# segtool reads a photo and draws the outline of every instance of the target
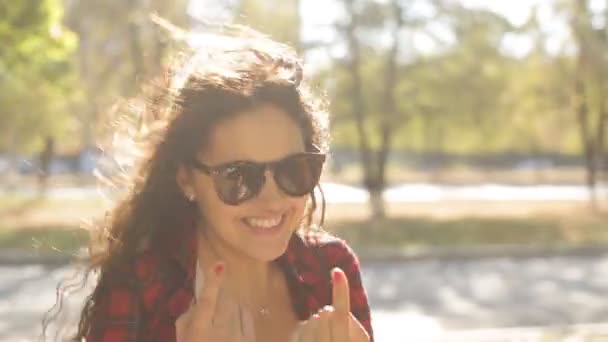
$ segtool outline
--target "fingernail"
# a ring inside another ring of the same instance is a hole
[[[215,274],[219,276],[220,275],[222,274],[225,268],[224,264],[222,263],[220,263],[215,266],[214,265],[214,270]]]
[[[311,317],[315,320],[319,320],[320,318],[321,317],[317,314],[315,314]]]
[[[344,280],[343,275],[344,274],[337,269],[333,269],[332,272],[332,278],[334,282],[339,283],[343,281]]]

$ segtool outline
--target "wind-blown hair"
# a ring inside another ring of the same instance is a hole
[[[285,111],[300,127],[305,144],[318,146],[326,152],[328,144],[328,123],[325,103],[313,96],[303,79],[302,62],[290,47],[272,41],[252,31],[240,28],[230,33],[190,35],[198,40],[199,44],[180,56],[156,79],[144,87],[143,96],[132,100],[121,106],[115,119],[111,120],[114,133],[106,151],[120,167],[109,184],[123,195],[104,218],[92,226],[92,239],[85,267],[86,279],[91,272],[98,272],[96,286],[87,298],[81,313],[77,332],[71,340],[79,341],[86,337],[91,327],[91,319],[98,305],[97,301],[110,277],[133,277],[126,273],[124,265],[132,264],[135,257],[145,249],[150,249],[167,259],[170,252],[164,243],[167,238],[185,227],[184,223],[199,217],[198,207],[185,198],[176,181],[178,167],[190,160],[208,143],[207,139],[217,123],[243,111],[262,104],[273,104]],[[299,229],[311,229],[314,213],[319,201],[312,192],[306,216]],[[57,303],[42,323],[45,327],[61,311],[62,293],[61,284]],[[324,200],[321,195],[321,221],[324,216]]]

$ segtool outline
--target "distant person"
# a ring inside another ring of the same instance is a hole
[[[117,146],[142,146],[139,165],[122,201],[118,202],[108,221],[99,228],[108,233],[89,260],[91,269],[100,271],[98,281],[82,312],[75,340],[116,342],[127,341],[232,342],[248,341],[269,342],[365,342],[373,340],[370,311],[366,294],[362,284],[358,260],[348,245],[313,223],[313,214],[319,206],[324,212],[324,200],[315,194],[326,157],[328,141],[327,113],[309,93],[302,79],[302,62],[290,48],[256,35],[233,34],[229,36],[216,36],[183,65],[169,73],[148,102],[140,120],[127,120],[146,129],[145,141],[130,128],[130,138],[141,145],[131,145],[117,138]]]
[[[39,193],[43,195],[47,193],[48,181],[50,174],[50,166],[54,157],[55,152],[54,149],[54,138],[50,136],[45,139],[44,147],[39,157],[39,169],[38,173],[39,187]]]

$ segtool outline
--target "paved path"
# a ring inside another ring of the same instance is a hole
[[[476,260],[420,260],[413,262],[375,263],[364,264],[363,275],[372,305],[377,341],[382,342],[422,341],[432,339],[444,341],[474,341],[469,329],[556,325],[571,326],[583,323],[608,323],[608,254],[602,256],[535,258],[499,258]],[[0,341],[32,341],[40,333],[40,315],[54,303],[56,283],[74,272],[71,267],[47,267],[36,265],[19,267],[0,266]],[[488,331],[478,332],[487,338],[477,341],[510,341],[510,339],[493,339],[489,337],[509,331],[512,336],[538,336],[537,329],[519,330]],[[595,330],[605,329],[605,325],[590,325]],[[608,327],[604,338],[593,341],[608,341]],[[537,341],[532,337],[518,341]]]
[[[600,256],[513,259],[501,258],[474,260],[426,260],[403,264],[388,264],[368,265],[364,274],[364,282],[369,291],[370,300],[374,309],[375,327],[380,341],[399,341],[391,338],[399,333],[420,339],[441,336],[444,331],[528,326],[569,325],[584,323],[608,323],[608,255]],[[608,328],[606,328],[606,339],[600,341],[608,341]]]

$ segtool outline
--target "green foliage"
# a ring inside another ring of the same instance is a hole
[[[299,0],[293,0],[272,1],[248,0],[241,0],[237,14],[238,14],[237,22],[250,26],[268,35],[278,41],[288,44],[294,48],[299,49],[300,42],[299,9]]]
[[[581,153],[583,149],[574,111],[573,80],[575,76],[576,58],[566,52],[549,55],[543,48],[545,38],[534,18],[521,27],[514,27],[499,14],[438,1],[400,1],[405,10],[404,25],[398,37],[402,43],[399,55],[395,93],[397,114],[389,119],[394,130],[393,147],[399,149],[461,153],[517,151],[528,153],[552,152]],[[0,5],[0,109],[0,149],[34,150],[46,134],[63,135],[90,129],[89,139],[97,141],[95,123],[103,122],[103,111],[119,97],[136,93],[139,82],[157,73],[165,48],[161,35],[148,18],[148,14],[157,13],[186,28],[186,0],[168,2],[157,0],[143,1],[93,0],[85,2],[71,2],[65,21],[75,34],[63,26],[62,0],[1,0]],[[358,0],[355,7],[359,15],[357,34],[361,47],[361,70],[366,131],[372,149],[377,149],[381,143],[379,126],[386,117],[384,110],[386,61],[395,18],[391,1]],[[235,14],[236,20],[301,49],[299,0],[269,1],[248,0],[240,2]],[[331,102],[333,141],[338,146],[357,146],[358,137],[349,90],[352,76],[342,58],[335,58],[328,67],[314,74],[315,82],[328,90]],[[590,105],[589,126],[597,126],[607,84],[603,81],[608,74],[605,64],[606,44],[602,34],[590,24],[590,18],[584,17],[580,26],[589,48],[589,65],[585,93]],[[526,56],[515,57],[505,52],[502,45],[505,35],[515,33],[537,38],[536,47]],[[326,49],[345,50],[344,24],[348,22],[343,13],[338,13],[335,24],[336,38]],[[421,51],[413,42],[422,34],[436,43],[434,51]],[[559,8],[567,18],[575,12],[573,0],[561,0]],[[433,9],[430,16],[413,9],[421,4]],[[449,38],[438,38],[434,29],[441,25]]]
[[[513,27],[506,19],[492,12],[453,5],[436,8],[438,14],[425,23],[423,18],[406,20],[402,38],[426,33],[429,25],[440,22],[448,28],[454,37],[452,42],[443,44],[431,53],[423,53],[408,44],[399,61],[398,81],[395,89],[398,113],[397,121],[391,124],[397,131],[393,138],[394,148],[421,151],[439,151],[462,154],[516,151],[527,153],[556,152],[580,154],[582,149],[574,112],[572,83],[574,68],[574,57],[567,54],[550,55],[542,49],[543,40],[525,57],[515,57],[504,51],[502,44],[504,37],[510,33],[524,34],[533,37],[540,35],[538,26],[530,25],[520,28]],[[361,74],[363,78],[367,135],[373,148],[377,148],[380,140],[379,124],[383,117],[382,110],[385,59],[388,52],[387,48],[366,40],[367,35],[361,34],[362,48]],[[357,133],[352,112],[353,103],[347,93],[351,80],[349,71],[339,60],[318,73],[317,79],[328,88],[332,105],[334,143],[341,146],[357,146]],[[362,32],[386,32],[390,11],[373,11],[375,20],[367,20],[361,27]],[[589,98],[601,99],[603,92],[597,87],[590,90]],[[379,13],[385,15],[384,20],[377,20]]]
[[[0,2],[0,39],[3,43],[0,49],[0,100],[3,105],[0,111],[0,149],[29,149],[45,135],[59,134],[68,127],[68,105],[74,78],[72,71],[71,55],[77,44],[76,36],[63,27],[61,21],[63,13],[60,0],[27,0],[15,2],[4,1]]]
[[[68,2],[65,23],[78,35],[80,43],[74,57],[76,68],[75,77],[78,87],[74,93],[70,111],[75,137],[71,140],[75,148],[94,145],[101,141],[108,128],[108,113],[117,100],[138,95],[143,83],[161,74],[171,47],[170,35],[151,20],[151,14],[156,15],[180,27],[187,28],[188,20],[186,9],[188,0],[165,1],[161,0],[88,0],[82,1]],[[65,142],[60,143],[65,147]]]

